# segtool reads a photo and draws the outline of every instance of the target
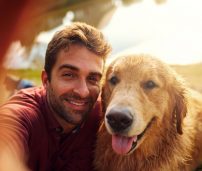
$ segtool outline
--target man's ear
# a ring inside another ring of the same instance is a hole
[[[48,78],[48,76],[45,70],[43,70],[41,74],[41,78],[43,86],[46,88],[49,81]]]

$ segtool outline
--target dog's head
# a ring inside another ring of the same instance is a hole
[[[141,145],[148,136],[152,126],[158,122],[165,122],[165,115],[169,121],[167,122],[175,122],[176,129],[179,134],[182,134],[182,121],[186,113],[186,107],[184,93],[185,90],[182,81],[179,81],[176,73],[167,65],[159,60],[148,55],[131,55],[127,56],[119,57],[110,64],[106,72],[106,77],[104,82],[101,96],[102,96],[103,111],[105,114],[105,125],[108,131],[112,136],[112,146],[115,152],[122,154],[129,154],[136,148]]]

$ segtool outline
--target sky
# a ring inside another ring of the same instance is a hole
[[[161,59],[170,64],[189,64],[202,62],[202,0],[168,0],[164,3],[157,5],[154,0],[144,0],[129,6],[124,6],[120,4],[114,13],[109,23],[105,27],[101,29],[106,37],[113,47],[112,56],[116,56],[117,54],[134,53],[148,53]],[[69,11],[63,20],[63,24],[54,29],[47,32],[42,32],[37,38],[37,43],[32,50],[29,60],[25,61],[26,52],[19,42],[16,42],[11,46],[13,50],[8,53],[8,61],[5,65],[12,68],[27,68],[35,55],[43,58],[45,55],[46,46],[56,31],[61,29],[64,25],[69,24],[73,17],[72,13]],[[15,55],[15,59],[11,57]]]
[[[137,3],[127,7],[120,7],[113,16],[111,22],[103,30],[106,35],[113,46],[114,49],[113,52],[114,55],[122,53],[149,53],[162,59],[168,63],[173,64],[186,64],[193,63],[202,62],[202,0],[167,0],[167,2],[160,5],[155,4],[154,0],[144,0],[143,2]]]

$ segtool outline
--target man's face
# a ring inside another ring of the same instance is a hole
[[[60,51],[57,57],[56,63],[53,67],[51,74],[51,78],[50,82],[47,78],[47,75],[45,71],[42,74],[42,80],[47,92],[48,103],[57,116],[68,122],[72,124],[78,124],[82,122],[86,117],[92,108],[98,97],[100,90],[100,80],[102,75],[103,69],[103,59],[98,56],[87,49],[81,45],[70,45],[68,50],[65,49]]]

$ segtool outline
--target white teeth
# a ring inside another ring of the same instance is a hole
[[[78,106],[82,106],[85,105],[85,102],[81,102],[69,101],[70,103]]]

